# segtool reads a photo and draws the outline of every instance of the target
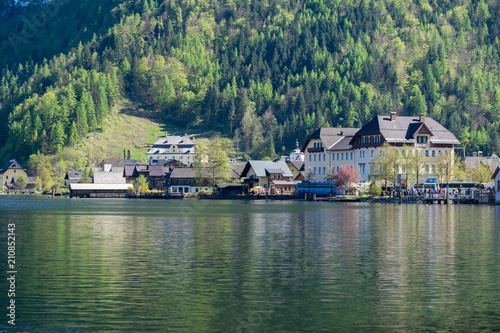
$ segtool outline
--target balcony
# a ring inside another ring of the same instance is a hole
[[[310,153],[319,153],[324,152],[324,147],[318,147],[316,148],[309,148],[306,150]]]

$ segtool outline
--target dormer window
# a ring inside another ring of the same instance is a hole
[[[421,135],[417,136],[417,143],[422,144],[424,144],[428,142],[428,136],[424,136]]]

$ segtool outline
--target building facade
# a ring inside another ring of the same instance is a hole
[[[154,143],[152,148],[146,153],[147,160],[149,164],[156,164],[163,160],[167,160],[172,159],[189,166],[193,163],[196,150],[196,145],[194,140],[190,138],[186,135],[182,136],[167,136],[161,137]]]
[[[0,190],[1,192],[4,188],[9,189],[14,189],[17,187],[16,183],[18,176],[23,176],[28,180],[28,176],[25,170],[14,160],[10,160],[8,164],[6,165],[4,169],[0,169]]]
[[[249,184],[250,188],[255,188],[258,186],[266,190],[270,190],[272,181],[293,181],[293,175],[289,169],[285,161],[276,161],[278,162],[266,161],[252,160],[247,162],[241,175],[244,179],[244,184]]]
[[[331,172],[337,172],[340,165],[355,165],[354,157],[355,157],[352,147],[349,143],[352,138],[359,128],[326,128],[322,127],[310,135],[306,140],[302,148],[304,155],[304,164],[305,179],[310,181],[321,182],[325,181],[328,176]]]
[[[377,116],[361,128],[320,128],[309,136],[302,148],[305,156],[304,167],[306,180],[320,182],[325,181],[329,173],[336,173],[342,165],[355,166],[360,183],[370,181],[373,169],[374,161],[386,141],[390,146],[401,149],[406,146],[413,150],[420,150],[425,158],[425,162],[421,167],[419,182],[424,182],[429,179],[438,177],[438,163],[441,156],[447,156],[452,168],[454,159],[454,146],[460,143],[454,135],[433,119],[422,115],[418,117],[400,116],[393,113],[388,116]],[[399,170],[399,180],[403,175],[403,170]]]
[[[446,156],[450,161],[450,169],[453,165],[454,159],[454,146],[460,143],[458,139],[449,131],[433,119],[422,115],[417,117],[407,116],[397,116],[396,113],[392,113],[388,116],[377,116],[359,130],[350,141],[350,144],[355,153],[355,165],[359,175],[360,181],[365,182],[370,180],[373,164],[373,160],[379,153],[384,143],[387,142],[391,147],[395,147],[401,149],[405,146],[409,146],[412,151],[420,150],[425,158],[425,160],[420,171],[421,177],[418,182],[424,182],[430,178],[437,178],[439,174],[438,167],[439,160],[442,156]],[[403,170],[398,170],[401,178]]]

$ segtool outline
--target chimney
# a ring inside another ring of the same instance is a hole
[[[478,157],[482,157],[483,156],[483,152],[482,151],[478,151],[477,155],[478,153]]]
[[[419,122],[424,122],[425,120],[425,115],[424,114],[420,114],[419,117]]]
[[[477,152],[473,152],[473,157],[477,157]]]
[[[391,112],[390,116],[390,120],[393,121],[397,120],[396,119],[396,112]]]

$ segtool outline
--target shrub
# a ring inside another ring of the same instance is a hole
[[[382,190],[380,186],[376,185],[375,183],[371,183],[368,190],[368,193],[374,196],[380,196]]]
[[[206,190],[200,190],[198,193],[199,196],[210,195],[212,194],[212,191]]]

